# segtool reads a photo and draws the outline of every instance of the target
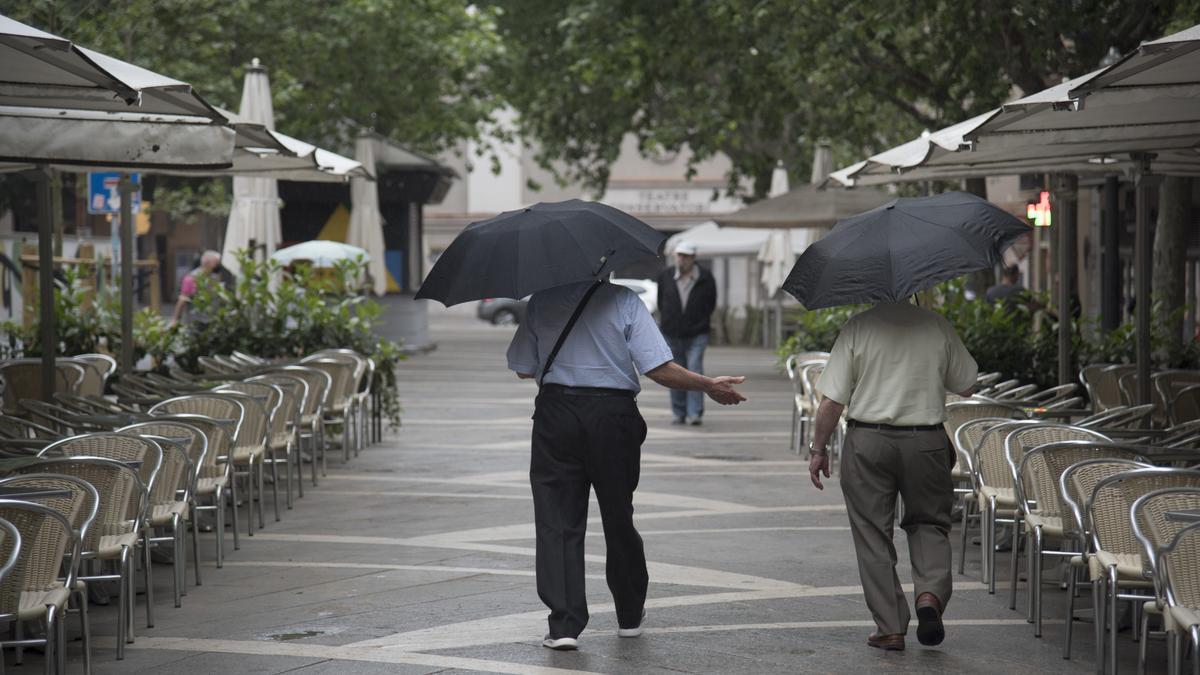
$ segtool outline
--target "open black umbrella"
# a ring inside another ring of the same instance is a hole
[[[560,202],[541,203],[468,225],[437,260],[415,297],[437,300],[448,306],[471,300],[495,297],[519,299],[540,290],[596,278],[642,259],[658,257],[665,237],[644,222],[610,206],[578,199]]]
[[[828,235],[808,248],[796,262],[783,287],[808,309],[858,303],[901,301],[919,291],[970,272],[990,267],[1001,261],[1003,251],[1031,229],[1029,225],[991,203],[969,193],[949,192],[929,197],[901,198],[867,212],[839,221]]]

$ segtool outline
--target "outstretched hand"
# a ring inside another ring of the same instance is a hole
[[[713,400],[718,403],[724,405],[735,405],[746,400],[746,397],[737,391],[733,385],[740,384],[745,381],[745,376],[720,376],[712,378],[710,385],[706,390],[706,394]]]

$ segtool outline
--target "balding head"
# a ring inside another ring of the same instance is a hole
[[[201,257],[201,267],[206,270],[211,271],[215,270],[220,265],[221,259],[221,254],[214,250],[206,250]]]

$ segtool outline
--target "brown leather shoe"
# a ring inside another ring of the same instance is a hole
[[[944,640],[945,632],[942,620],[942,606],[937,597],[931,593],[925,591],[917,599],[915,605],[918,620],[917,637],[919,642],[923,645],[932,646],[940,644]]]
[[[868,636],[867,642],[869,646],[887,651],[903,651],[905,648],[905,635],[901,634],[893,634],[881,635],[873,633]]]

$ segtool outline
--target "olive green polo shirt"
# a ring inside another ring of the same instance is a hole
[[[903,426],[942,424],[945,419],[945,392],[961,393],[974,385],[978,372],[977,364],[947,320],[937,313],[906,303],[889,303],[878,305],[854,316],[843,326],[816,387],[825,397],[846,405],[848,418],[862,422]]]

